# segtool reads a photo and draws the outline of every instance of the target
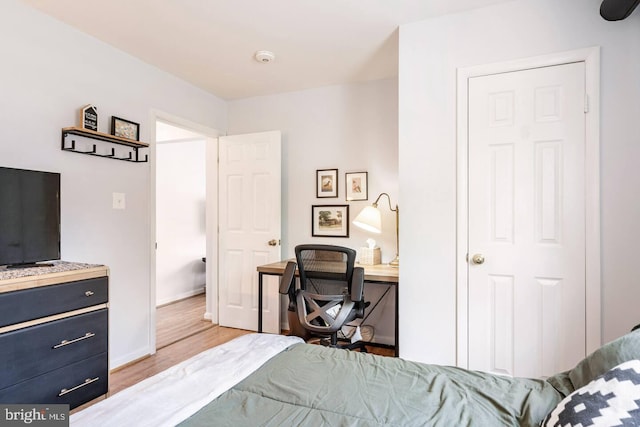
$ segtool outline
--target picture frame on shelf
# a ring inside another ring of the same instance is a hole
[[[323,169],[316,171],[316,198],[338,198],[338,169]]]
[[[124,119],[112,115],[111,124],[111,134],[115,136],[135,141],[139,141],[140,125],[137,123]]]
[[[364,201],[368,200],[368,172],[353,172],[345,174],[345,197],[347,201]]]
[[[349,205],[312,205],[312,237],[349,237]]]

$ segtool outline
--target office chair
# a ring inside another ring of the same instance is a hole
[[[314,336],[322,337],[321,344],[337,348],[358,349],[366,353],[365,345],[360,341],[343,345],[338,343],[338,331],[346,324],[356,318],[363,318],[366,305],[363,294],[364,284],[364,268],[354,266],[356,254],[355,250],[340,246],[307,244],[295,246],[296,263],[291,261],[287,264],[280,285],[280,293],[289,295],[288,317],[292,334],[307,340]],[[295,271],[297,267],[300,280],[296,280]]]

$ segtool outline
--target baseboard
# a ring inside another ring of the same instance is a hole
[[[205,287],[197,289],[168,297],[161,300],[157,301],[156,306],[157,308],[189,298],[198,295],[205,293]]]
[[[122,357],[116,358],[110,360],[110,371],[116,371],[120,368],[126,365],[137,361],[150,355],[147,347],[134,352],[130,352],[130,353]]]

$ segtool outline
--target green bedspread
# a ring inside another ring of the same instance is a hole
[[[291,347],[270,360],[257,371],[209,404],[184,422],[185,426],[370,426],[440,426],[451,427],[474,426],[536,426],[563,397],[547,381],[503,377],[451,367],[419,364],[403,360],[300,343]]]

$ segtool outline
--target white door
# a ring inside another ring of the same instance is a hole
[[[219,320],[221,326],[257,331],[258,317],[258,282],[257,265],[280,261],[281,205],[281,136],[278,131],[222,137],[219,139]],[[265,332],[280,333],[278,281],[272,276],[264,285],[263,328]]]
[[[585,354],[585,62],[469,78],[469,91],[468,274],[468,336],[469,368],[513,376],[542,377],[573,367]]]

